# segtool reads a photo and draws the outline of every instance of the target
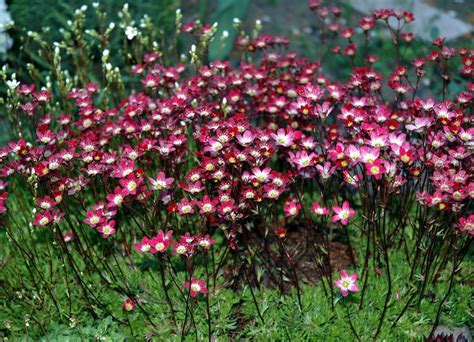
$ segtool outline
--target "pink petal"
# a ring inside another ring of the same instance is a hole
[[[358,292],[359,290],[358,286],[355,284],[353,284],[349,286],[348,289],[353,292]]]
[[[346,270],[341,270],[340,272],[341,278],[348,278],[348,274]]]

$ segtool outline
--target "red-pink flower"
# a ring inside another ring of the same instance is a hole
[[[285,205],[284,208],[285,215],[286,217],[291,216],[297,216],[299,212],[299,209],[301,209],[301,205],[293,201],[291,201],[291,202]]]
[[[113,194],[110,194],[106,197],[109,202],[107,205],[107,208],[119,207],[122,205],[124,198],[126,195],[121,187],[116,187]]]
[[[143,242],[135,244],[134,247],[138,252],[142,253],[146,252],[150,252],[150,251],[152,247],[152,242],[148,237],[144,237],[143,236],[142,241]]]
[[[130,174],[127,178],[123,178],[119,180],[120,184],[123,188],[123,193],[126,195],[130,195],[128,194],[135,195],[137,192],[137,190],[143,179],[137,178],[134,174]]]
[[[134,309],[135,304],[133,302],[130,298],[127,298],[124,302],[122,308],[123,311],[128,312],[133,311]]]
[[[150,182],[152,185],[152,190],[160,190],[169,189],[174,180],[173,178],[166,178],[165,173],[161,172],[160,172],[155,179],[150,177],[148,178]]]
[[[202,249],[209,250],[211,247],[215,242],[209,235],[205,235],[197,238],[197,243]]]
[[[297,139],[301,136],[301,132],[297,131],[296,132],[294,131],[290,128],[284,129],[282,128],[278,130],[276,134],[272,133],[270,136],[275,140],[276,144],[284,147],[288,147],[292,145],[295,139]]]
[[[172,229],[165,234],[162,230],[160,230],[157,236],[148,241],[151,246],[150,253],[154,254],[158,252],[163,253],[166,251],[171,242],[171,238],[173,233]]]
[[[264,168],[262,171],[260,168],[256,167],[252,169],[253,176],[252,174],[251,178],[256,180],[261,183],[267,182],[269,180],[269,176],[272,170],[269,168]]]
[[[43,213],[36,213],[35,216],[33,224],[36,226],[45,226],[52,222],[53,220],[52,212],[48,210]]]
[[[191,280],[191,283],[187,282],[186,281],[183,285],[184,288],[189,288],[189,294],[191,297],[195,297],[200,293],[204,294],[208,294],[208,290],[206,287],[206,283],[202,280],[197,280],[194,276]]]
[[[353,210],[350,206],[348,201],[344,201],[342,207],[337,206],[333,206],[333,208],[332,208],[336,215],[334,215],[331,219],[332,222],[341,221],[341,224],[346,225],[351,217],[355,215],[355,210]]]
[[[343,297],[347,296],[349,292],[356,292],[360,291],[356,283],[357,281],[357,274],[353,274],[349,275],[346,270],[341,270],[340,275],[340,279],[334,281],[335,284],[340,290]]]
[[[101,210],[96,211],[94,210],[88,210],[86,213],[87,217],[82,221],[93,227],[95,227],[103,222],[104,222],[103,215],[103,211]]]
[[[459,220],[458,226],[461,231],[465,231],[467,233],[471,235],[474,235],[474,214],[471,214],[470,216],[466,218],[462,217]]]
[[[382,160],[378,159],[373,162],[370,162],[365,164],[366,170],[366,174],[369,175],[374,176],[377,180],[381,178],[381,177],[386,171],[386,169]]]
[[[193,214],[194,212],[194,208],[195,204],[194,200],[189,201],[188,199],[184,198],[178,203],[176,203],[176,207],[180,215],[184,215]]]
[[[115,229],[115,222],[116,221],[112,220],[108,222],[106,222],[97,228],[98,233],[102,233],[103,238],[107,238],[111,235],[115,234],[116,230]]]
[[[317,215],[329,215],[330,211],[330,210],[326,208],[321,206],[318,202],[314,202],[312,205],[311,211]]]
[[[67,243],[68,242],[72,241],[74,239],[74,235],[72,231],[70,230],[66,231],[63,235],[63,241]]]
[[[210,214],[216,211],[216,207],[219,202],[218,199],[215,199],[211,200],[206,194],[201,201],[197,201],[196,203],[200,209],[200,213],[203,214]]]

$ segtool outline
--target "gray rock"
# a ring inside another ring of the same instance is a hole
[[[407,26],[406,31],[412,31],[418,37],[431,42],[433,38],[431,33],[433,29],[437,31],[437,36],[444,37],[448,40],[454,40],[466,34],[473,32],[473,25],[472,25],[461,20],[451,13],[447,13],[430,5],[427,4],[421,0],[347,0],[347,3],[356,10],[366,14],[370,14],[372,10],[384,8],[393,9],[403,9],[414,13],[415,21]]]
[[[447,327],[442,325],[438,325],[433,333],[433,337],[441,336],[445,337],[449,336],[453,336],[453,341],[458,342],[472,342],[472,336],[468,327],[466,326],[450,329]]]

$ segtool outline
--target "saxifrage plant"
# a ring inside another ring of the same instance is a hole
[[[210,341],[214,333],[210,304],[217,290],[226,286],[238,291],[247,285],[262,325],[266,320],[253,289],[257,287],[277,287],[283,294],[293,287],[298,301],[295,310],[302,310],[302,277],[298,261],[309,256],[314,260],[312,268],[325,292],[325,299],[333,307],[343,301],[354,337],[361,339],[350,318],[354,312],[366,309],[369,275],[374,273],[388,286],[372,338],[377,339],[384,324],[394,328],[409,308],[419,308],[428,288],[450,267],[449,285],[440,302],[432,326],[438,325],[443,306],[452,290],[461,263],[472,243],[473,227],[472,200],[474,193],[472,154],[474,130],[472,126],[472,50],[448,48],[441,38],[434,41],[432,54],[414,60],[412,65],[400,65],[400,45],[412,43],[413,35],[402,30],[414,19],[412,13],[379,9],[359,22],[363,46],[356,45],[357,29],[340,27],[338,8],[322,7],[319,1],[309,1],[310,9],[323,20],[333,19],[328,28],[334,42],[327,53],[344,55],[353,68],[347,80],[333,81],[322,73],[322,65],[286,51],[287,39],[259,33],[259,26],[248,36],[235,21],[239,34],[235,43],[242,59],[236,66],[225,60],[207,64],[207,49],[217,29],[194,21],[183,25],[178,11],[176,29],[192,35],[194,43],[182,64],[169,64],[160,48],[149,52],[127,71],[142,84],[129,90],[123,86],[121,71],[109,65],[110,50],[103,50],[100,84],[90,83],[80,71],[75,79],[61,69],[62,45],[58,43],[51,58],[55,67],[46,85],[20,83],[15,76],[2,75],[9,88],[5,103],[17,138],[0,149],[0,222],[11,246],[5,263],[25,262],[28,281],[14,277],[4,280],[4,297],[16,302],[19,285],[24,284],[21,294],[35,293],[28,303],[34,310],[46,310],[58,321],[67,321],[74,314],[70,300],[76,292],[93,318],[108,316],[134,331],[127,312],[138,310],[151,329],[159,324],[149,313],[154,295],[142,287],[131,287],[126,275],[144,272],[147,262],[153,269],[166,301],[161,306],[175,336],[197,335],[197,320],[206,319]],[[382,75],[373,67],[377,57],[370,54],[370,34],[377,24],[385,25],[393,37],[396,67],[391,75]],[[342,269],[338,280],[333,273],[343,266],[330,261],[333,237],[345,237],[351,261],[349,267],[362,266],[359,276]],[[391,255],[400,249],[406,254],[406,292],[394,294]],[[439,97],[422,98],[420,93],[428,68],[439,72],[443,90]],[[124,39],[139,53],[147,34],[124,25]],[[123,304],[124,317],[119,317],[96,289],[99,285]],[[405,304],[396,317],[388,321],[386,313],[395,296]],[[65,279],[67,298],[58,298],[51,287],[59,276]],[[355,258],[353,240],[362,238],[366,249],[362,261]],[[465,87],[459,94],[449,94],[447,85],[454,78]],[[289,233],[297,232],[297,246],[289,244]],[[350,292],[358,293],[351,303],[344,303]],[[49,329],[37,321],[44,335]]]

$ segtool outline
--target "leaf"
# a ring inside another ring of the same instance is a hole
[[[211,18],[211,22],[218,22],[218,29],[214,39],[209,46],[209,57],[210,61],[225,59],[231,52],[233,47],[233,43],[236,37],[237,33],[233,27],[233,18],[241,18],[245,16],[248,10],[249,0],[218,0],[217,9],[215,13]],[[221,38],[224,31],[228,31],[229,35],[223,43]]]

